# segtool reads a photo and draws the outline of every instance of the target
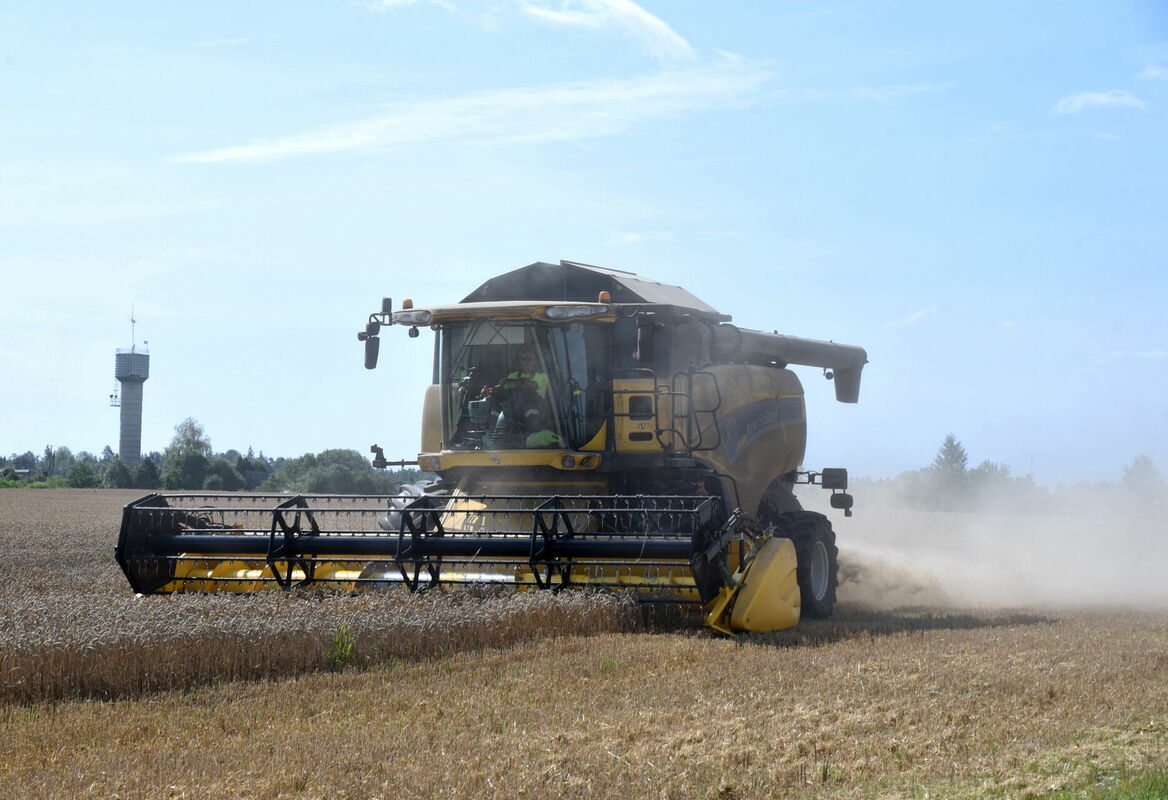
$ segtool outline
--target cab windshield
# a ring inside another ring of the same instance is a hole
[[[446,448],[457,450],[491,450],[539,448],[580,448],[595,436],[604,421],[607,374],[607,326],[602,323],[554,325],[536,322],[477,320],[442,324],[439,333],[439,376],[443,394],[444,438]]]

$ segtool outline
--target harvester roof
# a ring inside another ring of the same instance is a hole
[[[537,262],[490,279],[464,298],[461,302],[547,301],[596,302],[599,292],[608,291],[613,303],[673,306],[690,310],[722,320],[730,320],[729,316],[723,315],[683,288],[646,279],[631,273],[567,261],[556,264]]]

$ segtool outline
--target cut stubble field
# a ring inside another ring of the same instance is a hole
[[[1110,592],[1077,591],[1009,608],[970,593],[995,584],[985,576],[911,569],[910,527],[964,526],[969,539],[985,538],[971,520],[875,511],[864,529],[859,514],[840,532],[846,576],[836,617],[775,634],[720,638],[677,620],[649,622],[624,599],[596,595],[458,594],[415,597],[396,591],[352,597],[306,594],[133,598],[111,557],[120,509],[134,492],[0,491],[0,629],[0,797],[197,797],[312,798],[521,796],[532,797],[953,797],[1092,796],[1134,776],[1164,775],[1168,738],[1168,614],[1151,585],[1141,609],[1121,610]],[[328,654],[343,624],[354,639],[347,669],[331,672]],[[1025,571],[1013,560],[1004,567],[1016,578]],[[1021,540],[1012,550],[1028,554],[1034,543]],[[1087,609],[1093,596],[1108,606]]]

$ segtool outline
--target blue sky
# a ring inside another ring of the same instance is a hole
[[[849,466],[855,474],[882,476],[925,465],[948,431],[963,441],[974,463],[988,458],[1047,482],[1116,478],[1135,454],[1146,453],[1168,472],[1168,7],[1158,2],[633,2],[626,0],[421,0],[401,2],[6,5],[0,8],[0,359],[6,379],[0,451],[117,448],[118,414],[109,405],[115,348],[130,345],[130,307],[153,357],[145,394],[143,448],[161,450],[188,415],[202,422],[214,446],[282,455],[379,443],[397,457],[416,453],[421,394],[428,379],[429,341],[387,331],[380,370],[365,372],[355,334],[383,295],[424,304],[456,301],[488,277],[534,261],[568,259],[628,270],[685,287],[744,326],[863,345],[871,355],[859,406],[839,405],[815,370],[802,370],[810,416],[808,467]]]

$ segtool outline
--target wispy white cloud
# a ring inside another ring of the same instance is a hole
[[[919,323],[935,314],[937,308],[933,307],[927,307],[915,311],[902,318],[886,323],[884,327],[886,331],[910,327]]]
[[[662,61],[692,61],[696,59],[694,48],[669,25],[631,0],[530,0],[516,0],[518,7],[525,15],[548,24],[595,29],[613,29],[620,30],[639,39],[652,55]]]
[[[505,3],[494,0],[427,0],[430,4],[442,7],[448,11],[475,17],[487,28],[496,29],[505,13],[517,11],[523,16],[546,24],[597,30],[614,30],[622,32],[638,40],[649,53],[661,62],[673,64],[697,61],[695,49],[667,23],[631,0],[511,0]],[[359,4],[376,11],[384,12],[417,4],[420,0],[360,0]]]
[[[1088,108],[1097,107],[1128,108],[1143,109],[1147,106],[1143,101],[1128,91],[1115,89],[1101,92],[1084,92],[1062,98],[1054,105],[1053,112],[1060,114],[1078,113]]]
[[[1148,79],[1154,79],[1168,81],[1168,67],[1160,64],[1148,64],[1138,77]]]
[[[305,133],[177,156],[174,161],[194,163],[263,162],[305,155],[351,151],[372,151],[425,143],[467,141],[482,143],[555,142],[618,134],[648,121],[675,118],[721,108],[738,107],[758,101],[772,76],[766,66],[739,60],[726,60],[715,65],[668,71],[626,80],[599,80],[497,90],[457,97],[396,105],[382,114],[367,119],[325,126]]]

